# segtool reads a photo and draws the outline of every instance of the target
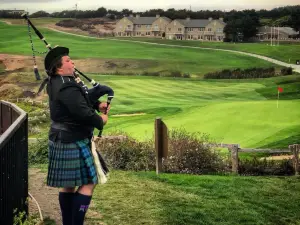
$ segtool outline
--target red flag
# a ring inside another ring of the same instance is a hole
[[[278,87],[278,92],[281,92],[279,93],[283,92],[283,88],[282,87]]]

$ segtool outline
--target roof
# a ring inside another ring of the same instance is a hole
[[[166,17],[160,17],[156,18],[158,17],[125,17],[128,19],[132,22],[134,23],[132,24],[141,25],[153,25],[151,24],[159,18],[162,18],[166,19],[169,22],[172,20]]]
[[[296,32],[293,28],[289,27],[275,27],[275,32],[278,32],[278,30],[281,32],[283,32],[289,35],[296,35],[300,33],[298,32]],[[266,33],[270,33],[271,31],[271,27],[267,26],[264,26],[259,28],[259,32],[261,33],[265,32]],[[274,30],[273,31],[274,33]]]
[[[300,33],[298,32],[296,32],[293,28],[289,27],[279,27],[279,31],[285,32],[286,33],[290,35],[296,35]]]
[[[175,21],[178,21],[183,25],[188,28],[192,28],[205,27],[210,23],[213,21],[218,21],[223,24],[227,24],[220,20],[216,20],[200,19],[188,19],[190,20],[184,19],[178,19]]]

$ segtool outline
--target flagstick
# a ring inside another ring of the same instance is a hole
[[[277,103],[277,107],[278,109],[279,101],[279,92],[278,90],[278,96]]]

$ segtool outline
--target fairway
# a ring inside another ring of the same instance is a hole
[[[284,148],[300,139],[299,127],[300,121],[299,87],[300,80],[298,76],[291,76],[278,78],[250,80],[214,81],[192,80],[164,78],[109,76],[92,76],[96,80],[110,86],[115,90],[116,96],[112,104],[111,115],[129,114],[125,116],[111,117],[106,132],[119,129],[127,132],[132,136],[141,140],[153,137],[154,127],[154,119],[159,116],[163,118],[169,128],[183,128],[191,132],[200,132],[209,134],[215,141],[226,143],[237,143],[244,147],[261,147]],[[277,109],[277,87],[278,83],[286,83],[281,85],[285,91],[282,95]],[[134,112],[143,114],[130,116]]]
[[[221,52],[216,52],[209,50],[176,48],[164,46],[153,46],[149,47],[149,45],[140,43],[118,42],[120,41],[93,39],[73,36],[55,32],[47,29],[40,29],[48,42],[53,45],[68,46],[71,51],[71,57],[75,59],[82,58],[121,59],[127,59],[134,62],[138,61],[140,65],[138,69],[134,69],[130,72],[139,72],[148,71],[152,72],[179,71],[200,76],[206,73],[219,70],[226,69],[257,67],[268,67],[276,65],[256,58],[233,53]],[[0,23],[0,30],[1,34],[0,41],[0,52],[4,53],[28,55],[32,54],[29,42],[28,32],[26,26],[13,26]],[[41,51],[45,51],[45,45],[34,34],[33,37],[37,50]],[[143,63],[143,60],[147,60],[147,62]]]
[[[144,38],[117,38],[120,39],[148,42],[155,43],[176,45],[185,46],[189,46],[209,48],[224,49],[240,51],[244,52],[253,53],[265,56],[282,61],[288,63],[295,64],[296,60],[300,60],[300,42],[289,43],[281,41],[280,43],[273,46],[270,45],[270,42],[252,43],[239,43],[213,42],[189,41],[184,40],[182,41],[172,40]]]

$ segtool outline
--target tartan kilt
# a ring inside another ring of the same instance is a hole
[[[48,156],[49,160],[47,180],[47,185],[53,187],[72,187],[81,186],[87,184],[97,184],[98,180],[95,166],[93,157],[91,151],[91,142],[88,138],[74,143],[68,143],[54,142],[49,140],[48,144],[49,152]]]

